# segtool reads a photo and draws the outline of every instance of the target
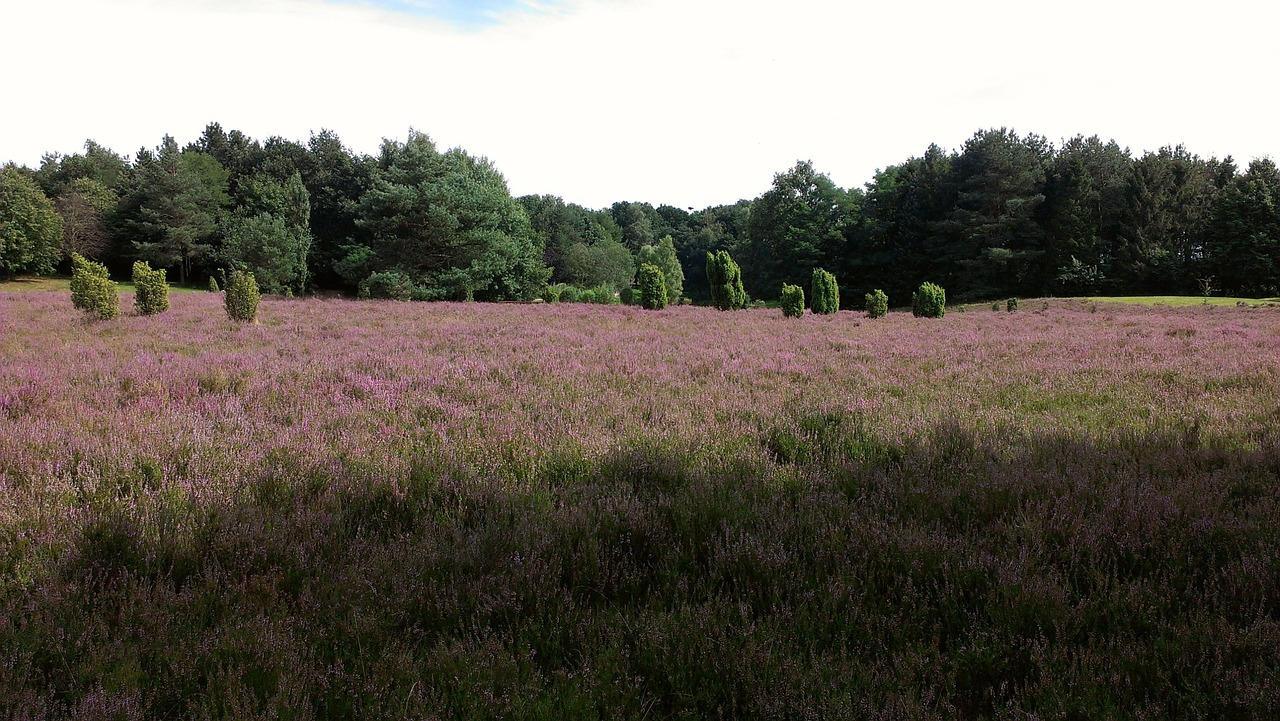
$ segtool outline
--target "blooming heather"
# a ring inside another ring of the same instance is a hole
[[[938,322],[894,312],[875,322],[839,313],[794,324],[771,310],[729,314],[684,305],[653,314],[632,306],[263,299],[257,325],[229,321],[216,294],[178,294],[168,313],[87,324],[61,293],[0,293],[0,677],[0,696],[32,718],[206,716],[239,713],[375,718],[537,715],[635,717],[935,717],[1104,715],[1115,709],[1152,717],[1270,717],[1280,698],[1280,623],[1276,469],[1280,466],[1280,315],[1275,309],[1151,308],[1056,301],[1036,312],[953,314]]]

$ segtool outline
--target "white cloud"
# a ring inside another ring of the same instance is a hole
[[[164,132],[189,143],[211,120],[261,139],[272,135],[301,140],[327,126],[357,151],[374,153],[382,136],[403,138],[410,126],[495,161],[516,193],[551,193],[594,207],[625,199],[698,207],[756,196],[798,159],[810,159],[842,186],[862,185],[878,168],[920,153],[932,142],[955,148],[979,128],[1007,126],[1057,139],[1081,133],[1113,138],[1137,152],[1177,142],[1202,155],[1235,155],[1239,160],[1276,152],[1270,78],[1280,58],[1270,35],[1280,11],[1250,2],[1222,0],[1210,6],[1087,0],[1062,7],[1004,1],[874,3],[730,0],[575,0],[553,12],[519,13],[519,20],[462,33],[441,21],[316,0],[47,0],[0,8],[0,35],[10,60],[4,113],[0,113],[0,159],[35,165],[44,151],[74,152],[90,137],[124,154],[158,144]]]

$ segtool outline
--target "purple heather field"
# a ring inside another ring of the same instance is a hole
[[[942,320],[854,313],[787,319],[777,310],[720,311],[687,305],[653,312],[625,306],[264,299],[255,325],[229,321],[217,293],[173,293],[169,312],[97,323],[73,309],[65,292],[0,293],[0,649],[0,718],[1266,718],[1280,709],[1280,532],[1275,527],[1280,469],[1280,308],[1094,306],[1079,300],[1023,301],[1021,312],[950,310]]]

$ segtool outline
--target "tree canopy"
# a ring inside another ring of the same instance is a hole
[[[130,160],[90,140],[81,154],[45,156],[38,169],[7,168],[3,273],[48,272],[76,251],[124,275],[136,259],[170,271],[171,279],[199,284],[229,267],[248,269],[265,292],[375,288],[418,299],[527,299],[538,295],[548,282],[621,289],[634,284],[639,264],[660,267],[670,297],[711,302],[713,283],[706,257],[732,257],[746,292],[756,299],[776,300],[783,284],[805,286],[819,267],[831,271],[839,281],[838,296],[855,305],[878,288],[903,303],[924,282],[940,282],[956,300],[1056,295],[1229,292],[1266,295],[1280,291],[1276,205],[1280,192],[1273,161],[1255,159],[1242,174],[1232,158],[1202,158],[1177,145],[1134,155],[1114,142],[1080,135],[1055,145],[1043,137],[1003,128],[980,130],[955,151],[929,144],[921,154],[878,170],[863,187],[840,188],[813,161],[803,160],[774,176],[772,186],[758,197],[699,210],[627,199],[593,210],[549,194],[512,198],[504,178],[490,161],[457,148],[441,152],[427,135],[412,130],[405,141],[387,140],[375,156],[353,154],[332,131],[322,130],[303,142],[274,136],[261,141],[211,122],[198,139],[182,147],[170,136]]]

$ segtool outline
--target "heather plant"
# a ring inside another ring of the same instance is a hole
[[[1278,309],[1105,307],[1101,315],[1063,302],[1026,324],[974,312],[929,325],[896,314],[839,335],[826,323],[781,323],[773,313],[724,313],[697,307],[671,313],[497,305],[359,303],[311,298],[273,306],[271,324],[251,329],[205,321],[222,300],[204,293],[177,296],[165,324],[123,323],[88,331],[55,293],[0,294],[0,650],[0,707],[19,718],[278,718],[1276,718],[1280,709],[1280,650],[1275,637],[1280,451],[1280,357],[1274,352]]]
[[[780,306],[785,317],[802,317],[804,314],[804,294],[803,289],[799,286],[784,283],[782,287]]]
[[[742,283],[740,268],[727,251],[722,250],[707,254],[706,272],[710,286],[712,305],[721,310],[741,309],[747,307],[748,299]]]
[[[1015,297],[1010,297],[1006,302],[1006,308],[1007,312],[1016,312],[1019,308],[1019,300]]]
[[[887,314],[888,306],[888,297],[882,290],[878,289],[865,295],[865,304],[868,318],[882,318]]]
[[[661,310],[667,306],[667,290],[663,270],[651,263],[645,263],[640,265],[638,273],[638,280],[640,296],[640,303],[643,308],[649,310]]]
[[[942,318],[945,313],[945,290],[938,285],[925,281],[913,295],[912,301],[913,315],[917,317]]]
[[[839,288],[835,276],[826,270],[818,268],[813,271],[811,286],[811,295],[810,304],[814,314],[834,314],[840,309]]]
[[[168,286],[166,279],[166,272],[163,268],[154,270],[145,262],[136,260],[132,267],[132,281],[135,287],[135,310],[140,315],[151,315],[164,312],[169,309]]]
[[[70,287],[73,306],[105,320],[119,317],[119,300],[117,287],[110,279],[107,269],[104,265],[89,260],[76,253],[72,254],[73,269]]]
[[[222,291],[215,277],[211,275],[208,282],[208,292],[213,293],[218,293]]]
[[[253,274],[247,271],[237,270],[232,270],[228,276],[224,297],[225,310],[231,319],[246,322],[255,322],[260,298],[260,294],[256,280]]]

